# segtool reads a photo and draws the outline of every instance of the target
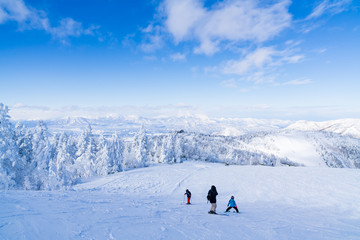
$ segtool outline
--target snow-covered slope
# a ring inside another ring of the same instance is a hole
[[[331,133],[321,132],[311,132],[280,130],[282,131],[262,132],[246,134],[238,137],[232,137],[218,136],[194,133],[177,133],[173,134],[149,136],[143,143],[145,145],[144,150],[147,159],[152,162],[162,162],[166,159],[178,162],[189,159],[194,160],[221,162],[232,164],[247,165],[258,165],[279,166],[283,165],[298,166],[310,166],[360,168],[360,140],[353,138]],[[165,158],[163,151],[167,151]]]
[[[360,193],[358,185],[360,181],[360,174],[359,170],[310,167],[306,168],[247,166],[236,166],[192,161],[179,164],[165,164],[118,173],[104,177],[89,179],[73,187],[72,191],[12,191],[0,192],[0,239],[14,240],[51,239],[180,239],[237,239],[277,240],[360,239]],[[218,192],[218,213],[224,212],[229,199],[233,194],[241,214],[231,213],[224,215],[212,215],[206,214],[210,207],[206,200],[207,192],[211,185],[216,185]],[[192,192],[192,206],[184,204],[184,193],[187,188]]]
[[[307,134],[303,132],[299,132],[293,131],[289,132],[284,131],[274,134],[270,134],[262,138],[258,138],[251,143],[256,146],[256,148],[268,154],[272,154],[280,158],[286,158],[291,162],[299,164],[301,166],[326,166],[325,160],[321,156],[319,153],[319,147],[310,140],[312,136],[311,137]]]
[[[280,159],[284,158],[288,160],[290,164],[294,163],[301,166],[337,167],[360,168],[360,140],[354,138],[332,133],[322,132],[311,132],[282,130],[277,132],[263,134],[264,136],[260,136],[252,139],[251,143],[258,151],[262,151],[268,155],[270,154]]]
[[[358,138],[360,138],[360,119],[339,119],[341,120],[336,120],[320,122],[308,121],[298,121],[288,126],[287,129],[306,131],[323,131],[337,133],[342,135],[346,135]]]

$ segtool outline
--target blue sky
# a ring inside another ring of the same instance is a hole
[[[85,116],[96,111],[101,116],[128,114],[152,115],[161,114],[202,114],[215,117],[242,117],[323,120],[343,118],[360,118],[360,7],[359,1],[343,0],[295,1],[285,0],[268,0],[262,1],[244,0],[203,1],[199,0],[127,1],[101,0],[0,0],[0,101],[9,106],[14,118],[53,117],[64,117],[74,111]]]

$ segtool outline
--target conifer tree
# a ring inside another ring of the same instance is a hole
[[[144,129],[142,128],[141,128],[134,138],[134,146],[136,162],[134,163],[135,167],[142,167],[148,165],[149,161],[148,156],[148,138]]]
[[[109,174],[122,171],[124,170],[124,155],[123,157],[124,146],[121,140],[119,135],[116,133],[114,133],[111,138],[109,142]]]
[[[30,165],[31,174],[30,179],[33,189],[48,189],[49,187],[48,182],[49,184],[49,165],[51,154],[52,149],[49,140],[50,134],[46,125],[44,121],[39,121],[37,125],[32,134],[33,158],[33,159]]]
[[[83,133],[82,133],[79,139],[79,143],[77,148],[75,164],[76,173],[77,177],[87,177],[95,175],[95,167],[96,155],[97,149],[95,140],[93,135],[91,126],[89,124],[87,128]]]
[[[15,133],[10,122],[10,117],[8,114],[8,107],[0,103],[0,189],[6,189],[10,188],[15,187],[22,184],[22,179],[21,172],[24,167],[22,162],[18,155],[18,149],[17,149]]]

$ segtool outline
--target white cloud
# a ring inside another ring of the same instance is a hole
[[[233,79],[225,80],[219,83],[224,87],[229,88],[237,88],[238,86],[235,79],[231,78]]]
[[[9,114],[12,120],[18,121],[25,120],[65,119],[69,117],[83,117],[91,119],[98,118],[104,118],[131,117],[136,118],[143,117],[156,118],[161,117],[165,118],[167,117],[196,116],[205,118],[210,117],[216,117],[247,118],[251,117],[256,118],[291,119],[299,120],[302,119],[321,119],[326,120],[340,118],[360,118],[360,110],[359,106],[338,106],[334,105],[326,106],[313,105],[309,106],[300,106],[290,105],[282,107],[276,107],[265,103],[254,105],[250,103],[241,105],[233,104],[208,106],[207,108],[202,108],[186,104],[167,105],[157,106],[125,106],[103,107],[86,107],[70,106],[59,108],[52,108],[40,106],[30,106],[22,104],[17,104],[13,106],[9,106]],[[244,89],[239,91],[244,92],[248,90]]]
[[[0,23],[3,23],[10,20],[21,22],[26,21],[33,13],[26,7],[25,3],[21,0],[0,0]]]
[[[143,59],[149,61],[154,61],[158,60],[158,57],[154,55],[147,55],[149,56],[144,56]]]
[[[76,21],[71,18],[63,18],[65,19],[61,19],[59,26],[55,27],[50,27],[49,29],[45,29],[50,33],[56,38],[62,39],[66,38],[70,36],[78,37],[82,35],[93,35],[93,29],[97,29],[93,25],[91,28],[85,29],[82,27],[82,23]]]
[[[307,15],[307,19],[317,18],[318,17],[322,15],[325,11],[326,10],[329,3],[329,1],[328,0],[324,0],[324,1],[320,3],[317,7],[315,7],[311,14],[308,17]]]
[[[238,60],[230,60],[226,62],[222,70],[223,74],[234,74],[244,76],[250,76],[248,80],[256,82],[263,82],[260,80],[270,68],[271,72],[277,67],[284,64],[293,63],[297,63],[301,61],[304,57],[303,55],[295,54],[296,50],[289,48],[281,51],[277,50],[273,47],[263,47],[257,49],[243,57]]]
[[[30,29],[39,29],[43,30],[52,35],[53,38],[58,39],[63,43],[67,43],[67,37],[78,37],[82,35],[95,35],[94,30],[98,29],[98,26],[91,26],[88,28],[83,28],[82,23],[78,22],[71,18],[64,18],[60,20],[59,25],[55,27],[51,25],[49,20],[46,16],[46,13],[27,6],[23,0],[0,0],[0,24],[4,23],[8,21],[14,21],[18,23],[21,30]]]
[[[253,117],[251,118],[266,119],[274,119],[309,120],[309,119],[316,120],[343,119],[341,118],[358,118],[360,115],[360,108],[357,106],[338,106],[334,105],[324,106],[318,105],[306,106],[290,105],[281,107],[277,107],[270,105],[266,104],[262,105],[255,105],[246,104],[242,105],[236,105],[216,106],[207,113],[209,117],[223,117],[246,118]]]
[[[227,0],[218,4],[210,9],[204,8],[203,1],[197,0],[185,0],[181,1],[173,0],[165,0],[164,5],[165,25],[168,32],[173,36],[176,43],[189,40],[197,40],[200,44],[194,50],[194,52],[209,55],[213,54],[221,49],[220,45],[224,42],[231,42],[250,41],[263,42],[270,39],[281,32],[284,29],[290,26],[291,22],[291,16],[288,12],[289,0],[281,0],[274,4],[270,5],[259,4],[261,2],[250,0],[243,0],[239,1]]]
[[[239,90],[240,92],[245,93],[250,91],[250,89],[244,88],[243,88]]]
[[[273,56],[275,55],[276,51],[271,47],[266,47],[262,48],[259,48],[245,56],[243,59],[237,60],[231,60],[226,63],[224,69],[223,68],[223,73],[228,74],[233,74],[242,75],[251,71],[254,69],[260,69],[264,67],[265,65],[270,64],[273,62]]]
[[[311,13],[301,21],[302,25],[303,26],[299,26],[300,31],[304,33],[307,33],[322,26],[323,25],[323,21],[319,20],[320,19],[324,16],[332,16],[343,12],[348,10],[351,6],[352,0],[323,0],[318,4],[316,5]]]
[[[161,31],[160,27],[158,26],[149,25],[146,29],[142,29],[142,32],[146,34],[143,42],[140,46],[140,49],[145,52],[150,53],[148,52],[153,52],[161,48],[164,44],[163,38],[160,33]]]
[[[323,48],[319,49],[315,49],[312,51],[318,54],[323,54],[328,51],[327,50],[326,48]]]
[[[133,116],[144,117],[175,116],[197,115],[203,111],[191,105],[183,103],[173,105],[147,106],[135,106],[131,105],[124,106],[102,107],[90,107],[68,106],[60,108],[52,108],[41,106],[32,106],[24,104],[16,104],[10,107],[9,108],[9,114],[13,120],[17,121],[24,120],[38,120],[61,119],[65,119],[69,117],[83,117],[91,119],[111,117]]]
[[[176,0],[166,0],[164,4],[165,6],[165,13],[167,17],[165,24],[168,30],[173,36],[177,43],[187,38],[191,38],[190,33],[196,25],[196,23],[200,21],[205,16],[206,12],[203,8],[201,2],[197,0],[184,0],[180,1]]]
[[[151,33],[153,30],[153,26],[154,25],[150,24],[145,28],[141,29],[142,32],[147,33]]]
[[[154,52],[156,50],[160,49],[163,45],[163,41],[161,36],[159,35],[152,35],[147,38],[147,40],[142,44],[141,44],[140,48],[145,52]]]
[[[352,1],[353,0],[323,0],[320,4],[316,6],[312,12],[306,17],[306,20],[314,19],[318,18],[327,13],[330,14],[337,14],[342,12],[345,11]]]
[[[285,42],[286,45],[294,47],[299,45],[303,42],[301,41],[299,41],[289,40]]]
[[[170,56],[171,60],[175,62],[176,61],[186,61],[186,54],[176,53],[171,55]]]
[[[312,83],[311,79],[295,79],[297,80],[293,80],[282,83],[281,85],[304,85]]]

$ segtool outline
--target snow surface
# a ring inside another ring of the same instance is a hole
[[[88,179],[66,191],[17,191],[13,190],[0,192],[0,239],[215,239],[355,239],[360,239],[360,171],[356,169],[323,168],[315,167],[283,167],[241,166],[191,161],[178,164],[164,164]],[[205,199],[211,185],[215,185],[219,193],[218,200],[218,213],[223,212],[231,195],[234,196],[241,214],[231,213],[224,215],[207,215],[210,206]],[[184,194],[187,187],[192,193],[192,205],[184,204]]]

